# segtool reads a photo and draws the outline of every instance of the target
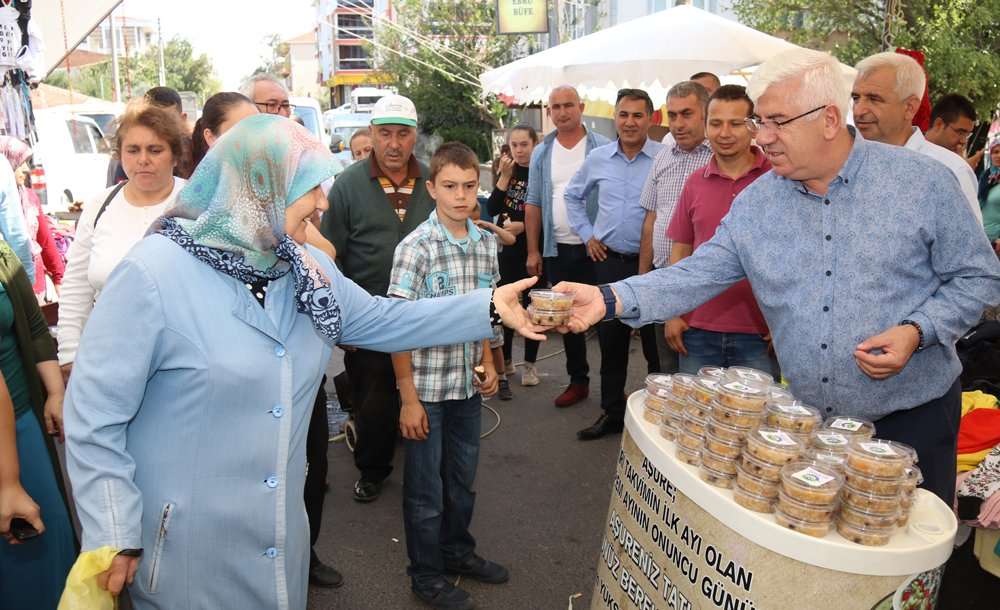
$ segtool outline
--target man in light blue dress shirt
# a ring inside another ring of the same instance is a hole
[[[979,320],[985,307],[1000,303],[1000,263],[970,209],[953,174],[939,162],[912,150],[865,140],[845,123],[850,94],[836,61],[828,54],[799,48],[779,55],[758,68],[748,88],[758,114],[747,122],[774,168],[738,195],[713,238],[680,263],[606,286],[556,285],[576,292],[574,315],[567,328],[578,333],[599,320],[616,316],[634,327],[668,319],[702,304],[742,278],[748,278],[773,336],[781,368],[797,398],[820,409],[824,415],[858,415],[875,420],[876,436],[906,443],[916,448],[926,487],[950,505],[955,489],[957,436],[961,405],[956,341]]]
[[[567,187],[564,196],[570,222],[576,234],[582,239],[595,266],[595,274],[600,284],[620,280],[638,273],[640,241],[645,212],[638,201],[656,155],[664,146],[648,138],[654,106],[646,92],[639,89],[622,89],[618,94],[615,111],[615,124],[619,137],[617,141],[595,148],[588,156]],[[612,319],[597,328],[601,350],[601,404],[604,412],[596,423],[577,433],[580,440],[591,440],[623,429],[628,357],[631,328]],[[659,360],[654,326],[641,327],[643,349],[649,372],[659,372]],[[592,224],[587,214],[586,203],[588,195],[598,188],[598,212]]]

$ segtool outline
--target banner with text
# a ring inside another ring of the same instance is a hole
[[[497,0],[497,34],[510,34],[543,33],[548,31],[548,0]]]

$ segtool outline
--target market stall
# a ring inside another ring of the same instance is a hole
[[[738,610],[785,608],[874,609],[933,608],[944,565],[951,553],[957,522],[949,507],[930,492],[916,488],[920,469],[902,464],[911,457],[904,451],[892,456],[891,443],[851,435],[864,433],[863,425],[845,421],[820,423],[812,410],[791,400],[776,400],[788,410],[761,411],[757,430],[768,430],[768,424],[784,424],[755,441],[750,430],[734,452],[736,475],[715,472],[715,461],[689,459],[685,447],[694,421],[709,427],[702,435],[710,443],[726,439],[711,432],[727,429],[718,413],[714,419],[696,405],[687,422],[667,408],[662,412],[646,409],[647,391],[638,391],[630,397],[591,608],[648,609],[719,608]],[[783,442],[798,442],[799,457],[780,467],[781,483],[774,483],[774,495],[766,491],[766,462],[747,455],[748,442],[761,450],[784,451]],[[879,476],[852,478],[853,468],[869,464]],[[810,446],[807,437],[830,437],[831,447]],[[838,451],[832,437],[846,437],[852,453]],[[891,511],[876,516],[878,498],[889,499]],[[820,507],[799,500],[825,501],[826,513],[812,516]],[[833,462],[823,461],[835,454],[843,459],[838,470]],[[786,421],[774,422],[771,415],[791,415]],[[887,493],[886,484],[892,495],[874,495],[857,489]],[[737,412],[723,404],[720,414]],[[863,455],[864,446],[875,452]],[[715,456],[713,448],[704,455]]]

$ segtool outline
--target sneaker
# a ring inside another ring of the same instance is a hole
[[[411,589],[421,601],[434,608],[445,610],[472,610],[474,606],[468,593],[462,589],[454,586],[443,577],[439,577],[428,583],[417,584],[414,580],[411,585]]]
[[[511,360],[506,360],[504,366],[504,374],[510,376],[514,374],[516,370]]]
[[[521,374],[521,386],[537,386],[540,382],[535,364],[531,363],[524,363]]]
[[[485,559],[473,553],[464,561],[459,564],[445,564],[445,573],[463,576],[486,584],[500,584],[509,581],[509,573],[507,569],[496,563]]]
[[[589,393],[589,385],[580,383],[571,383],[554,401],[555,406],[560,407],[568,407],[578,403],[588,397]]]
[[[497,396],[500,400],[505,401],[512,400],[513,396],[507,379],[500,379],[498,387]]]
[[[354,500],[361,503],[368,503],[372,502],[378,498],[382,489],[383,481],[375,482],[358,479],[355,484],[353,494]]]

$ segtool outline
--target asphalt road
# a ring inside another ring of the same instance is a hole
[[[472,531],[478,542],[477,552],[508,567],[512,579],[502,586],[463,581],[460,585],[472,595],[478,609],[589,609],[620,436],[616,435],[588,443],[576,440],[575,431],[592,423],[599,414],[599,352],[596,335],[588,341],[591,382],[591,398],[573,407],[558,410],[551,402],[568,382],[560,337],[554,334],[551,341],[542,345],[539,356],[540,386],[521,388],[517,374],[513,381],[514,400],[505,403],[493,398],[487,404],[500,412],[501,426],[482,442]],[[402,447],[398,447],[395,469],[377,502],[365,505],[354,502],[350,494],[357,474],[351,455],[343,443],[334,443],[329,446],[330,484],[317,553],[344,574],[345,584],[337,590],[310,589],[309,608],[314,610],[331,608],[357,610],[424,608],[410,591],[402,516]],[[641,386],[647,368],[636,340],[630,358],[629,392]],[[496,416],[484,409],[483,431],[496,424]],[[514,352],[515,362],[522,357],[521,342],[517,341]],[[329,371],[336,375],[342,365],[333,361]],[[581,594],[570,606],[569,598]]]

